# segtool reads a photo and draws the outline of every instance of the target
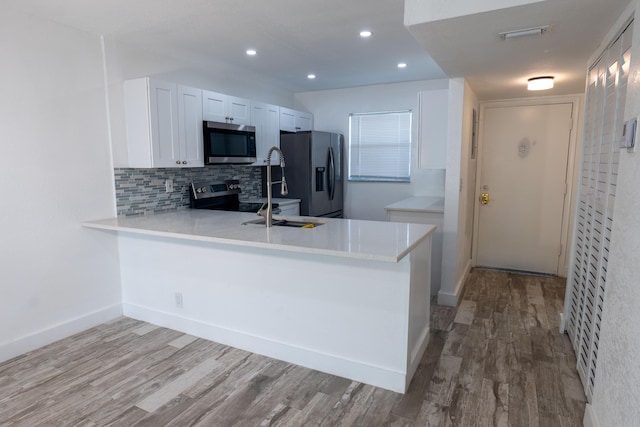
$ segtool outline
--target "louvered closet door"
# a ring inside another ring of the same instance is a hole
[[[601,319],[603,311],[613,213],[615,200],[619,153],[619,143],[622,131],[631,48],[632,28],[630,24],[589,71],[586,105],[581,174],[575,226],[575,255],[570,275],[572,287],[569,297],[568,329],[577,357],[577,367],[589,401],[592,395],[596,371]]]

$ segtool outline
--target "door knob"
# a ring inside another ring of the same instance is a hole
[[[483,205],[488,205],[491,200],[488,192],[483,192],[485,193],[481,193],[480,199],[480,203]]]

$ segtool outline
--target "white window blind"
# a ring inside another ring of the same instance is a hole
[[[350,114],[349,121],[349,180],[374,181],[389,181],[410,182],[411,146],[411,126],[412,114],[410,110],[406,111],[399,111],[368,113],[356,113]]]

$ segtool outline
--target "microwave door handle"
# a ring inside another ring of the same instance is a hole
[[[328,177],[329,185],[328,183],[329,188],[329,192],[330,200],[334,200],[335,188],[335,160],[332,146],[329,149],[329,172]]]

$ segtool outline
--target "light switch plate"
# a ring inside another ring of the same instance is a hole
[[[625,122],[623,129],[622,140],[620,144],[620,148],[626,148],[630,151],[633,151],[635,146],[635,142],[637,123],[637,119],[633,118]]]

